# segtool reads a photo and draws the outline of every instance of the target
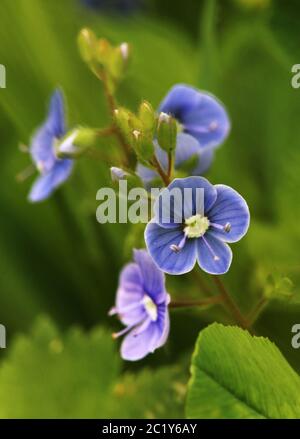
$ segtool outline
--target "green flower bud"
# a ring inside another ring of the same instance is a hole
[[[148,161],[151,160],[154,154],[154,148],[152,136],[149,136],[142,132],[138,130],[133,130],[132,135],[132,144],[135,152],[138,158],[141,163],[147,163],[148,165]]]
[[[88,149],[96,145],[97,139],[97,131],[93,129],[85,127],[79,127],[66,134],[62,139],[56,146],[56,153],[57,157],[62,158],[74,158],[78,157],[84,153]]]
[[[97,39],[95,35],[90,29],[86,28],[85,28],[80,31],[80,32],[78,36],[78,45],[80,53],[82,58],[86,63],[90,64],[96,59],[97,49]]]
[[[109,65],[109,71],[112,76],[116,82],[119,82],[123,77],[126,70],[128,66],[129,58],[129,47],[128,43],[122,43],[121,45],[113,49],[110,60]]]
[[[141,124],[138,118],[132,112],[127,109],[123,107],[120,107],[114,111],[114,119],[117,126],[130,145],[132,142],[132,134],[134,130],[136,130],[140,131],[141,129]]]
[[[175,119],[171,116],[165,113],[160,113],[158,121],[157,134],[157,139],[159,144],[162,149],[169,153],[175,150],[176,145],[177,129],[177,123]]]
[[[142,125],[143,130],[148,133],[153,135],[155,127],[156,120],[156,116],[154,111],[150,103],[146,101],[143,101],[140,106],[138,115]]]

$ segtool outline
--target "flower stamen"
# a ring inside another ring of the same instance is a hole
[[[125,334],[131,330],[134,326],[137,326],[135,325],[131,325],[133,326],[128,326],[126,327],[122,330],[118,332],[112,334],[112,338],[115,339]]]
[[[213,257],[214,261],[219,261],[220,259],[221,258],[217,256],[214,252],[214,251],[211,246],[208,242],[204,236],[202,236],[202,238],[205,244],[209,250]]]
[[[116,315],[117,314],[121,316],[126,313],[136,309],[140,307],[143,303],[142,299],[141,301],[139,301],[130,305],[118,308],[116,307],[111,308],[108,314],[110,316]]]
[[[215,228],[226,232],[227,233],[229,233],[231,230],[231,223],[227,222],[225,225],[221,225],[216,223],[210,223],[210,227],[211,226]]]
[[[186,242],[187,236],[185,233],[183,237],[181,240],[178,245],[174,244],[171,244],[170,247],[171,250],[176,253],[179,253],[184,246]]]

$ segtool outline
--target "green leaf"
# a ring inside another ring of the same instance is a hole
[[[7,357],[0,365],[0,418],[125,418],[182,417],[186,378],[182,373],[180,367],[163,367],[155,371],[147,369],[134,373],[121,374],[121,361],[118,349],[119,344],[113,340],[110,333],[102,328],[95,328],[89,333],[84,333],[78,329],[72,329],[62,334],[47,318],[40,318],[34,326],[29,336],[18,336],[9,348]]]
[[[110,390],[112,383],[117,377],[119,370],[120,362],[111,339],[105,331],[99,328],[86,335],[77,329],[71,330],[63,336],[48,319],[40,319],[35,325],[29,336],[19,336],[9,350],[8,357],[1,367],[0,372],[0,418],[7,418],[18,417],[24,418],[63,417],[99,417],[105,408],[105,396]]]
[[[253,337],[246,331],[236,327],[228,327],[214,323],[200,333],[193,357],[191,370],[192,376],[189,385],[187,404],[187,417],[193,418],[300,418],[300,378],[290,366],[275,345],[267,339],[262,337]]]

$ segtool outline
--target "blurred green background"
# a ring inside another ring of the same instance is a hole
[[[65,416],[86,417],[141,417],[182,416],[189,360],[199,330],[215,319],[230,322],[224,315],[194,311],[177,311],[172,314],[172,331],[167,346],[138,364],[122,364],[117,355],[118,342],[111,342],[110,333],[120,325],[107,317],[107,310],[113,305],[119,270],[130,258],[130,244],[139,232],[128,225],[99,225],[95,219],[97,189],[109,183],[109,171],[105,163],[84,159],[79,160],[71,179],[48,201],[37,205],[27,203],[27,196],[32,180],[19,184],[15,176],[29,165],[29,156],[19,151],[18,143],[28,144],[32,131],[43,121],[47,99],[58,84],[63,88],[67,99],[69,125],[105,126],[108,118],[101,85],[80,59],[76,42],[79,30],[86,25],[115,44],[127,41],[133,46],[133,60],[127,77],[118,93],[118,102],[134,110],[143,98],[156,106],[172,85],[179,82],[188,83],[216,94],[228,109],[232,124],[231,135],[217,153],[215,162],[207,175],[212,182],[231,185],[247,199],[252,216],[250,231],[243,241],[233,246],[234,262],[225,282],[246,314],[269,286],[271,273],[290,278],[294,285],[293,297],[287,301],[280,298],[285,292],[281,282],[272,287],[276,295],[257,323],[257,331],[274,341],[294,368],[300,373],[299,352],[291,348],[291,326],[299,322],[300,240],[299,216],[300,160],[300,91],[291,87],[291,66],[300,62],[299,3],[295,1],[264,0],[146,1],[137,9],[125,14],[88,7],[79,0],[1,0],[0,61],[7,70],[7,89],[0,89],[0,128],[1,132],[0,189],[1,214],[0,219],[0,322],[7,327],[7,349],[0,352],[0,417],[61,417]],[[179,297],[183,294],[198,298],[198,288],[190,275],[168,280],[170,292]],[[93,331],[90,335],[69,328],[74,326]],[[44,392],[48,393],[48,403],[40,404]],[[26,397],[33,394],[31,404]]]

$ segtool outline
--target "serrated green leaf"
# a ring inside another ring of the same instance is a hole
[[[195,418],[300,418],[300,378],[290,366],[275,345],[265,337],[253,337],[246,331],[236,327],[226,327],[220,324],[213,324],[201,332],[198,339],[193,357],[191,370],[192,376],[189,385],[187,404],[187,417]]]
[[[0,418],[125,418],[182,417],[186,380],[179,367],[165,367],[154,371],[145,369],[141,372],[120,374],[121,361],[117,343],[113,341],[110,333],[102,328],[95,328],[89,333],[85,333],[78,329],[72,329],[63,334],[47,318],[40,318],[34,326],[29,336],[19,336],[9,348],[8,355],[0,367]]]

